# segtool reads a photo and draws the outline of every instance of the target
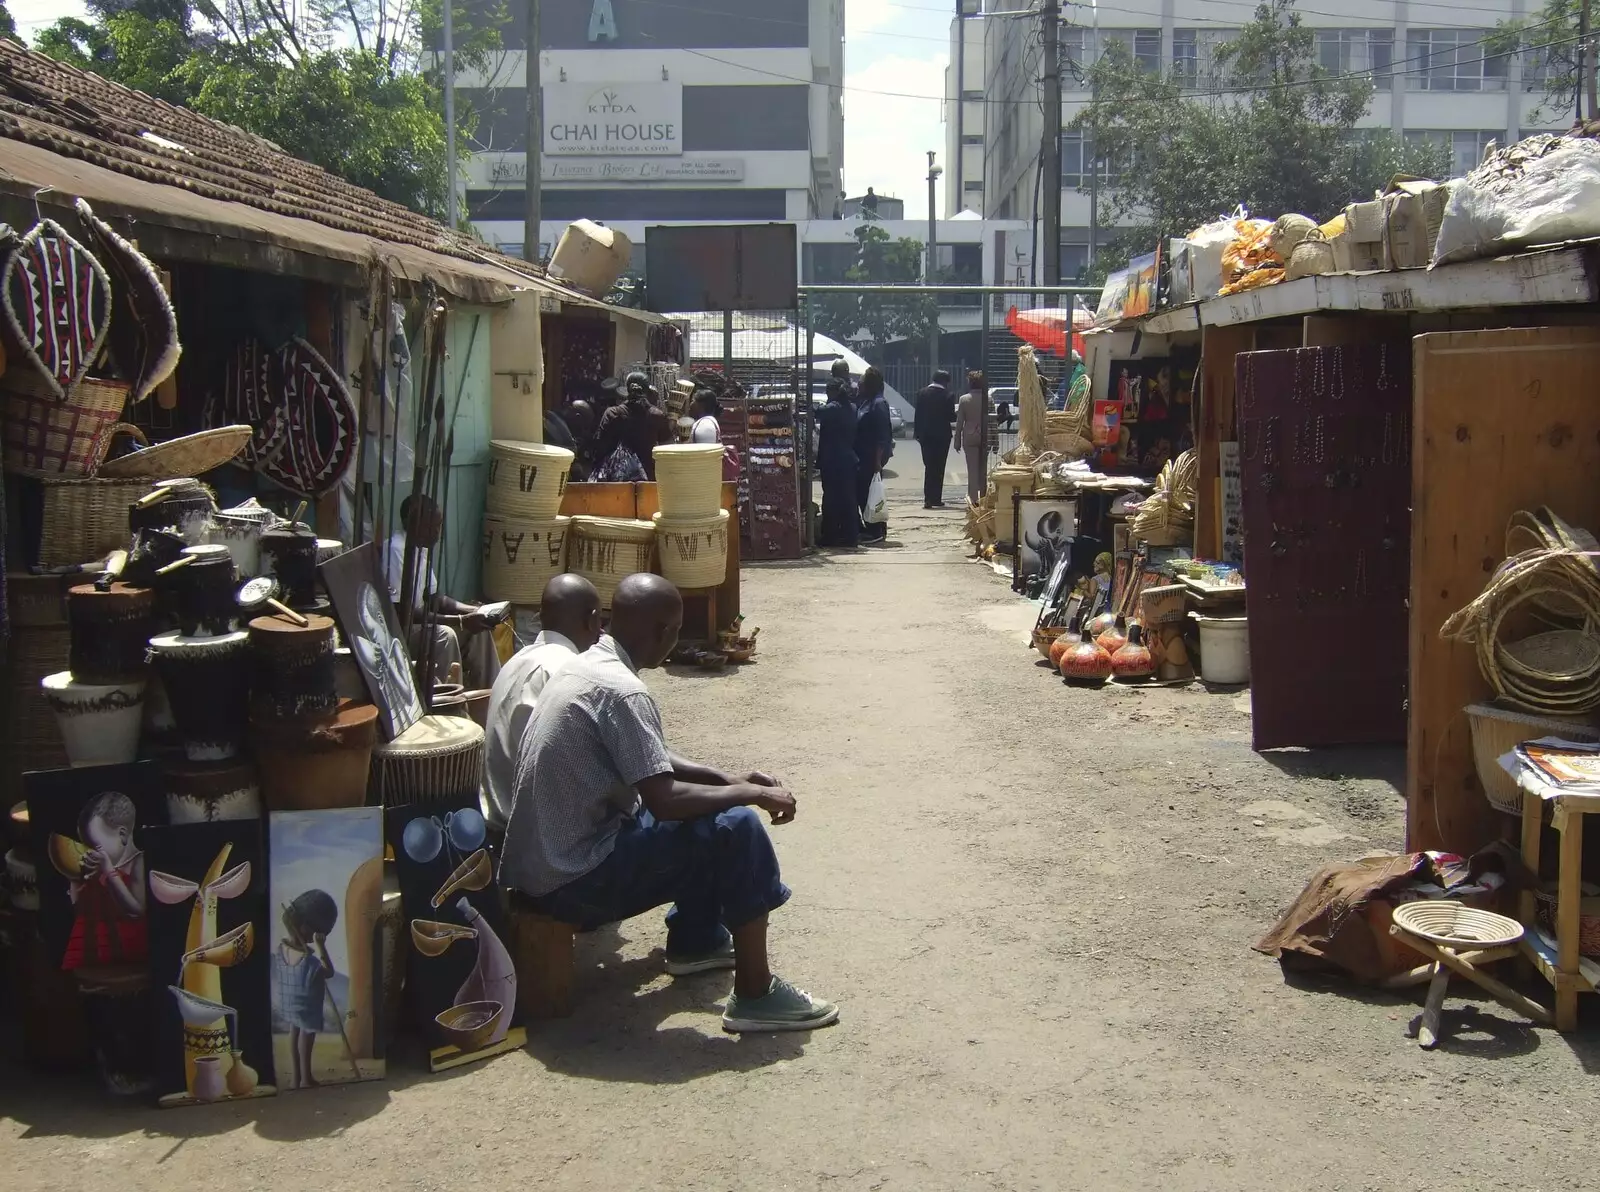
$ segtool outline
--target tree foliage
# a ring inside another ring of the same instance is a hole
[[[1100,157],[1103,182],[1099,215],[1109,241],[1096,263],[1101,270],[1119,267],[1131,255],[1150,250],[1164,238],[1183,235],[1244,205],[1251,213],[1269,218],[1297,212],[1325,221],[1349,203],[1369,197],[1398,173],[1439,176],[1448,169],[1448,153],[1432,145],[1406,145],[1387,130],[1356,128],[1367,113],[1374,90],[1370,79],[1335,74],[1319,65],[1313,31],[1304,25],[1290,0],[1268,0],[1257,7],[1253,21],[1214,51],[1215,73],[1210,79],[1154,74],[1136,65],[1124,44],[1114,41],[1087,74],[1093,98],[1073,122]]]
[[[290,153],[394,201],[436,216],[445,212],[448,175],[440,73],[426,52],[442,22],[442,0],[103,0],[90,0],[88,19],[65,18],[39,33],[36,48],[54,57],[263,136]],[[472,20],[464,14],[455,21],[457,68],[485,70],[496,60],[503,6],[475,7]],[[458,110],[459,145],[463,151],[476,114]]]
[[[1525,78],[1532,71],[1543,77],[1536,85],[1543,91],[1543,102],[1534,117],[1558,127],[1570,123],[1577,111],[1578,93],[1582,85],[1580,70],[1581,44],[1579,36],[1581,0],[1548,0],[1537,13],[1521,20],[1502,22],[1498,28],[1501,39],[1499,47],[1503,52],[1522,51]],[[1591,51],[1587,65],[1592,72],[1596,65]],[[1588,112],[1587,119],[1600,118],[1600,113]],[[1591,48],[1597,44],[1591,37]]]
[[[935,312],[934,299],[923,289],[900,294],[826,294],[812,299],[812,323],[816,330],[841,341],[855,344],[864,354],[896,340],[924,341]],[[854,232],[858,245],[857,261],[845,272],[841,283],[853,285],[915,285],[921,282],[925,256],[925,244],[913,238],[894,239],[881,225],[864,221]]]

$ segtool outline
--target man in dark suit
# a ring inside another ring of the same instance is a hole
[[[943,491],[946,466],[952,439],[952,426],[955,414],[955,399],[949,390],[950,373],[941,369],[934,373],[932,383],[917,394],[914,424],[915,435],[920,444],[925,467],[924,508],[944,508]]]

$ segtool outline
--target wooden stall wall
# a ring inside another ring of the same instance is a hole
[[[1498,836],[1501,828],[1476,779],[1464,706],[1491,694],[1479,672],[1471,646],[1440,641],[1439,625],[1480,592],[1489,574],[1504,559],[1507,521],[1515,511],[1548,505],[1577,526],[1600,527],[1600,327],[1549,327],[1429,334],[1415,337],[1410,694],[1407,770],[1408,847],[1468,853]]]
[[[1219,559],[1222,551],[1220,480],[1220,443],[1234,439],[1236,364],[1237,355],[1254,349],[1254,327],[1247,325],[1204,328],[1201,367],[1200,422],[1197,435],[1199,471],[1195,528],[1194,551],[1198,557]]]

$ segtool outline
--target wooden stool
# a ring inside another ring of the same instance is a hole
[[[1505,1005],[1540,1024],[1551,1025],[1554,1019],[1549,1011],[1475,966],[1515,956],[1524,929],[1514,919],[1451,902],[1426,900],[1402,904],[1394,909],[1391,935],[1434,961],[1418,1037],[1419,1045],[1428,1050],[1438,1045],[1443,1004],[1451,974],[1466,978]]]
[[[511,953],[517,977],[518,1005],[523,1015],[530,1019],[545,1019],[569,1016],[573,1008],[574,956],[575,927],[523,906],[519,907],[514,896],[510,912]]]

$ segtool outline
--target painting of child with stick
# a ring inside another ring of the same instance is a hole
[[[316,811],[273,813],[269,819],[271,898],[282,928],[271,954],[271,994],[275,1065],[284,1089],[307,1089],[323,1084],[373,1079],[384,1076],[384,1033],[381,1021],[382,942],[378,926],[382,895],[382,809],[351,808]]]

